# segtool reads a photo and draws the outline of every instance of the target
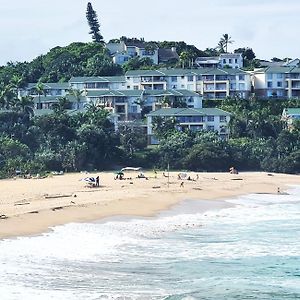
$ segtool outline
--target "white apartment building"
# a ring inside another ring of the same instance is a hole
[[[149,70],[141,70],[129,71],[125,74],[126,80],[126,85],[127,89],[163,90],[168,89],[184,89],[200,93],[204,99],[223,99],[229,96],[239,95],[242,98],[248,98],[251,91],[251,74],[247,72],[237,69],[199,68],[201,69],[171,69]]]
[[[118,121],[130,121],[142,119],[142,111],[150,112],[167,105],[170,103],[182,105],[192,108],[202,108],[202,97],[197,93],[185,90],[160,90],[162,91],[154,90],[91,90],[86,92],[86,103],[92,102],[98,106],[110,111],[110,112],[118,115]]]
[[[300,98],[300,67],[268,67],[264,69],[258,69],[253,72],[253,80],[254,90],[255,94],[259,97],[274,98]]]
[[[42,83],[43,89],[43,96],[53,96],[60,97],[64,96],[68,93],[69,89],[69,84],[67,83]],[[36,83],[30,83],[23,89],[19,89],[19,96],[24,96],[28,95],[34,97],[38,95],[37,86],[40,84]]]
[[[153,129],[153,124],[154,118],[158,117],[167,119],[171,118],[175,119],[176,125],[177,130],[182,131],[186,130],[197,131],[214,131],[218,133],[221,138],[227,138],[229,134],[228,124],[229,124],[231,114],[227,112],[220,109],[214,108],[201,108],[197,109],[187,108],[163,108],[152,112],[147,115],[147,135],[149,144],[158,144],[158,141],[154,134]]]
[[[70,88],[74,89],[83,90],[119,90],[126,89],[126,81],[124,76],[99,76],[97,77],[73,77],[69,80],[69,84]]]

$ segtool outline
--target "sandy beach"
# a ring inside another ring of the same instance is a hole
[[[114,172],[91,173],[87,174],[77,173],[58,175],[40,179],[31,179],[15,178],[0,181],[0,238],[13,237],[23,235],[37,234],[46,231],[52,226],[73,222],[80,222],[96,220],[106,217],[131,215],[136,216],[151,216],[184,200],[209,200],[207,206],[213,205],[213,200],[224,199],[250,193],[277,193],[278,186],[282,192],[287,188],[287,184],[300,184],[300,176],[281,174],[257,172],[248,172],[236,174],[222,173],[187,173],[192,180],[178,180],[178,172],[170,172],[169,178],[164,176],[162,172],[155,174],[149,171],[144,173],[147,178],[137,178],[138,172],[125,173],[126,180],[115,180]],[[100,176],[100,187],[89,187],[87,183],[80,180],[88,176],[93,177]]]

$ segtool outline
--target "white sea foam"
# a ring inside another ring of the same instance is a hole
[[[172,275],[170,264],[188,265],[190,269],[197,262],[215,260],[237,260],[247,258],[280,257],[285,256],[291,258],[300,256],[300,242],[292,228],[300,221],[299,202],[300,189],[298,187],[289,191],[289,195],[248,195],[229,201],[237,206],[224,209],[190,214],[179,214],[145,219],[111,220],[104,223],[75,223],[54,227],[52,231],[39,236],[29,237],[0,241],[0,290],[1,298],[9,300],[16,299],[32,299],[157,299],[171,293],[172,288],[156,287],[156,280],[161,281],[150,274],[161,274],[162,282],[166,281],[169,285],[176,280]],[[136,281],[134,290],[130,290],[131,281]],[[151,286],[149,290],[141,289],[146,286]],[[150,294],[155,289],[155,297]],[[96,285],[100,281],[103,287]],[[174,286],[178,291],[180,287]]]

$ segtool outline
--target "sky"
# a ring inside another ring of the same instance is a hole
[[[240,47],[251,47],[258,58],[265,59],[289,57],[293,58],[300,57],[299,49],[300,25],[300,0],[188,0],[184,1],[180,0],[112,0],[106,1],[90,0],[101,24],[100,30],[106,42],[113,38],[118,38],[122,36],[143,38],[147,41],[151,40],[160,41],[168,40],[173,41],[184,41],[189,44],[193,44],[201,50],[215,47],[223,34],[228,33],[234,42],[227,50],[231,51]],[[37,56],[45,53],[55,46],[65,46],[75,41],[90,42],[91,38],[85,14],[88,0],[0,0],[0,65],[4,65],[9,61],[30,61]]]

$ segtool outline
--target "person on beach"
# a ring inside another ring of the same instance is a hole
[[[99,176],[97,176],[96,179],[96,187],[99,187]]]
[[[184,182],[182,181],[180,185],[180,187],[182,187],[183,189],[184,185]]]

